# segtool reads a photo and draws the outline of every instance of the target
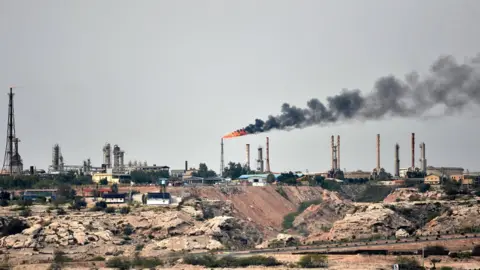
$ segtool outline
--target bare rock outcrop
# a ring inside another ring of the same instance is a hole
[[[344,219],[335,222],[331,230],[322,238],[329,239],[363,239],[378,236],[389,237],[394,235],[400,228],[408,228],[412,226],[412,223],[394,211],[380,204],[371,204],[369,205],[357,206],[357,209],[351,213],[347,213]]]
[[[293,225],[297,231],[303,232],[309,234],[316,234],[318,235],[329,231],[333,223],[345,217],[346,213],[353,208],[354,208],[350,201],[342,200],[337,193],[324,191],[323,201],[319,204],[310,206],[295,218]]]
[[[441,200],[445,195],[445,193],[438,191],[427,191],[423,193],[419,192],[417,188],[397,188],[384,199],[384,203],[388,203],[405,201],[407,202],[414,201],[437,200]]]
[[[420,235],[431,234],[442,234],[447,232],[451,233],[456,232],[466,232],[464,233],[472,232],[476,229],[480,227],[480,206],[477,204],[461,204],[450,207],[450,210],[444,212],[444,213],[428,222],[425,226],[416,232],[416,234],[422,234]]]
[[[276,248],[283,247],[294,246],[300,243],[300,241],[299,237],[293,235],[281,233],[279,234],[278,234],[276,238],[267,240],[261,244],[260,244],[255,247],[259,249],[264,248]]]

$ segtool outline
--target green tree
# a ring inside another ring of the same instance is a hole
[[[306,268],[322,268],[327,266],[328,259],[326,255],[320,254],[309,254],[301,257],[298,263],[301,267]]]
[[[422,183],[418,185],[418,191],[421,193],[423,193],[427,192],[430,188],[430,184],[428,184]]]
[[[168,171],[145,172],[143,171],[132,171],[130,175],[133,182],[138,183],[156,183],[159,177],[160,178],[169,178],[170,176]]]
[[[274,175],[270,173],[271,174],[268,174],[266,181],[267,179],[267,183],[271,183],[275,182],[276,179]]]
[[[104,178],[100,180],[99,183],[101,185],[108,185],[108,181],[107,178]]]
[[[226,168],[224,168],[223,175],[223,177],[229,177],[233,179],[236,179],[242,175],[246,174],[250,174],[254,173],[248,166],[240,164],[240,163],[229,162]]]
[[[192,174],[192,175],[196,177],[200,177],[204,178],[213,177],[217,176],[216,172],[212,170],[209,170],[207,165],[204,163],[200,163],[199,166],[198,171]]]
[[[447,195],[455,195],[459,193],[460,191],[460,183],[458,182],[456,182],[447,178],[445,178],[442,182],[442,187],[444,191]]]
[[[279,174],[281,175],[277,177],[277,181],[278,181],[287,185],[297,185],[297,182],[298,176],[292,172],[287,172],[289,173],[285,173]]]
[[[118,185],[116,184],[112,184],[111,189],[112,193],[118,193]]]

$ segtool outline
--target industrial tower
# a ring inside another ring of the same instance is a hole
[[[13,99],[13,88],[10,88],[9,97],[8,116],[7,133],[7,137],[5,151],[4,160],[2,169],[2,173],[7,173],[10,175],[17,175],[22,173],[23,169],[23,162],[19,154],[18,143],[20,140],[16,137],[15,130],[14,106]]]

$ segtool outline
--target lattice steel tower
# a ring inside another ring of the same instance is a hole
[[[16,137],[15,130],[14,106],[13,101],[13,88],[10,88],[9,97],[8,118],[7,133],[7,137],[5,151],[4,160],[2,170],[3,174],[7,172],[10,175],[21,174],[23,170],[23,162],[19,154],[18,143],[20,140]]]

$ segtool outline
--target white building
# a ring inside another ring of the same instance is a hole
[[[255,175],[248,177],[247,181],[253,185],[251,186],[266,186],[267,184],[267,178],[266,176]]]
[[[146,204],[149,205],[170,205],[172,199],[170,193],[147,193],[146,196]]]
[[[125,193],[107,193],[102,195],[102,199],[107,203],[125,203],[125,199],[126,195]]]

